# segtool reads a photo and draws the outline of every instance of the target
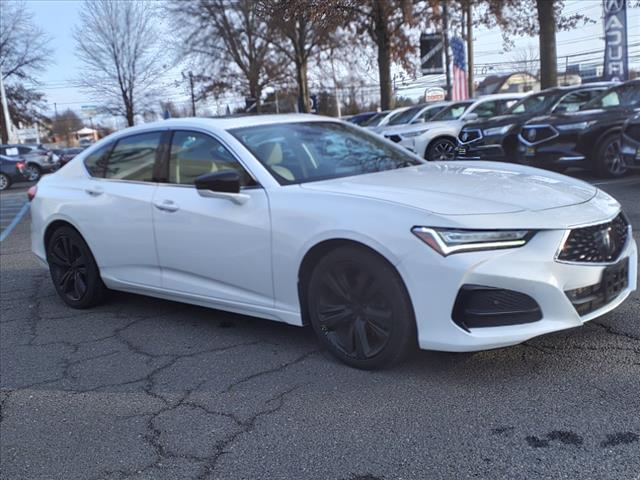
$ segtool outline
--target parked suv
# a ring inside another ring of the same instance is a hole
[[[18,182],[27,181],[23,174],[25,166],[24,161],[0,155],[0,191],[8,189],[13,183]]]
[[[557,170],[561,170],[570,166],[577,166],[594,170],[599,176],[618,177],[628,172],[621,155],[621,132],[624,122],[640,109],[640,80],[634,80],[613,86],[582,107],[579,112],[563,113],[532,118],[522,128],[519,136],[518,157],[519,161],[535,166]]]
[[[623,128],[622,135],[622,145],[621,152],[624,163],[627,168],[640,168],[640,114],[637,114],[626,122]]]
[[[8,144],[4,145],[0,145],[0,155],[4,155],[8,157],[18,157],[26,162],[24,174],[29,181],[36,181],[45,173],[49,173],[55,170],[59,167],[58,156],[41,144]]]
[[[609,83],[599,83],[575,86],[552,88],[532,94],[520,100],[509,109],[506,114],[483,120],[467,123],[462,129],[458,137],[457,158],[464,160],[510,161],[515,161],[517,156],[518,136],[523,124],[535,116],[554,113],[567,113],[577,111],[585,104],[613,85]]]

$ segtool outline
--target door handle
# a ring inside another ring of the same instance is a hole
[[[104,193],[104,191],[102,188],[98,187],[90,187],[85,189],[85,192],[90,195],[96,197],[94,196],[98,196]]]
[[[179,208],[173,201],[169,200],[164,200],[161,202],[154,202],[154,206],[158,209],[162,211],[169,212],[174,212],[180,209]]]

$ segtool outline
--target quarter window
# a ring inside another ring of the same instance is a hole
[[[193,185],[196,178],[204,174],[233,170],[237,171],[240,175],[242,186],[255,185],[252,178],[227,149],[219,141],[208,135],[196,132],[182,131],[176,131],[173,136],[169,164],[169,182],[176,184]]]
[[[86,157],[84,161],[85,166],[88,172],[91,176],[96,177],[103,178],[105,173],[106,165],[106,156],[113,144],[108,144],[98,149]]]
[[[115,179],[139,181],[153,181],[153,173],[156,155],[157,150],[160,142],[161,132],[150,132],[124,138],[118,141],[113,151],[109,157],[106,169],[105,177],[111,179]]]

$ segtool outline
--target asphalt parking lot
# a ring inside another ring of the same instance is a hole
[[[67,309],[57,297],[45,270],[30,252],[28,213],[0,245],[0,477],[6,479],[323,479],[350,480],[454,478],[528,479],[539,478],[640,479],[640,295],[637,291],[619,309],[580,328],[537,338],[515,347],[470,354],[420,352],[403,365],[381,372],[364,372],[341,365],[318,348],[311,330],[134,295],[115,293],[105,305],[87,312]],[[640,174],[617,181],[594,182],[620,200],[633,223],[636,240],[640,240]],[[13,189],[0,195],[2,229],[19,204],[25,189]]]

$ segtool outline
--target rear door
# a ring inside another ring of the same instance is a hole
[[[136,134],[122,138],[94,152],[85,159],[85,166],[90,176],[79,186],[82,201],[70,216],[76,220],[94,254],[107,283],[111,279],[133,285],[161,287],[161,278],[154,239],[152,207],[152,201],[157,185],[154,179],[154,165],[161,143],[162,132],[156,131]]]
[[[222,301],[226,305],[240,304],[273,306],[273,292],[271,262],[270,212],[266,193],[251,177],[237,159],[221,141],[208,133],[184,130],[173,133],[166,161],[166,182],[158,186],[153,201],[153,211],[158,252],[164,287],[171,290]],[[231,169],[238,171],[243,179],[242,193],[248,196],[246,203],[238,204],[226,198],[202,197],[194,186],[194,179],[203,174],[222,171]]]

